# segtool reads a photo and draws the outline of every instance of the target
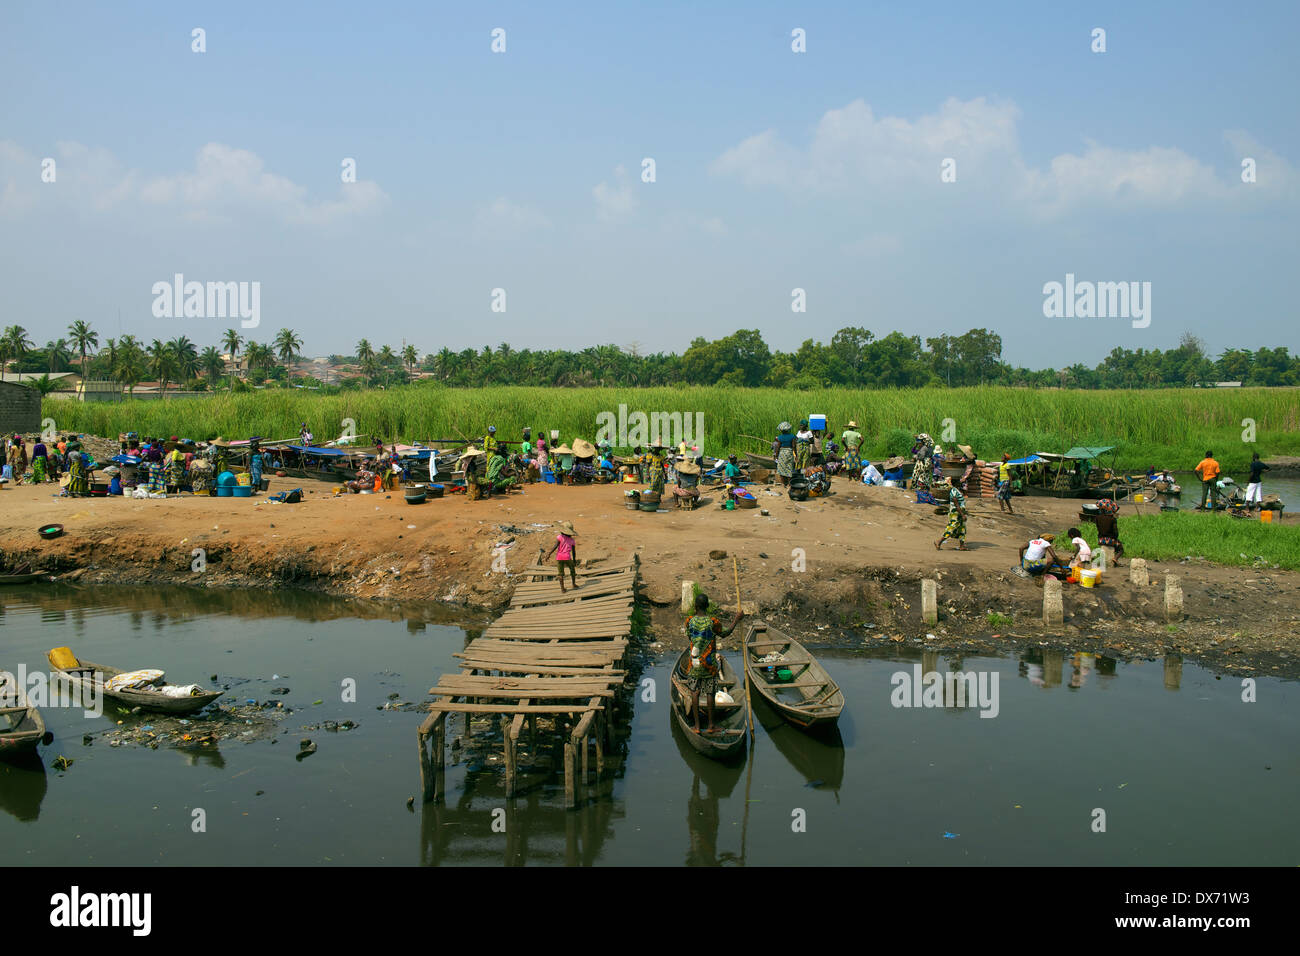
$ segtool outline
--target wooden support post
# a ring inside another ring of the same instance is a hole
[[[445,713],[440,715],[435,725],[433,737],[434,751],[433,757],[434,779],[434,799],[439,800],[445,798],[445,744],[447,717]]]
[[[537,737],[537,722],[535,714],[530,714],[527,721],[528,725],[530,747],[531,746],[535,748]]]
[[[574,775],[575,769],[574,765],[575,761],[574,746],[572,742],[566,739],[563,745],[563,756],[565,776],[565,803],[566,809],[573,809],[576,805],[575,784]]]
[[[433,777],[433,770],[428,749],[428,740],[422,729],[418,734],[420,775],[422,802],[429,802],[433,797],[434,782]]]
[[[1149,575],[1147,563],[1144,559],[1135,558],[1130,560],[1130,582],[1134,585],[1140,587],[1146,587],[1149,583]]]
[[[584,786],[589,782],[589,737],[585,735],[581,739],[580,745],[581,747],[582,771],[582,775],[581,779]]]
[[[604,770],[604,757],[606,726],[607,722],[603,713],[597,715],[598,726],[594,739],[596,751],[596,763],[597,783],[602,779]]]
[[[923,579],[921,583],[921,595],[922,615],[924,623],[931,625],[937,624],[937,582],[932,579]]]
[[[511,718],[504,715],[501,719],[504,749],[504,756],[506,772],[506,780],[505,787],[507,800],[514,797],[516,780],[516,753],[517,745],[511,733]]]
[[[1165,690],[1178,691],[1181,685],[1182,665],[1182,659],[1180,655],[1174,654],[1165,654],[1163,661],[1163,678]]]
[[[1043,582],[1043,621],[1046,626],[1052,627],[1063,625],[1063,606],[1061,581],[1048,575]]]

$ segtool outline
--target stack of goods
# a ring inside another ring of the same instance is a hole
[[[998,481],[998,464],[976,460],[974,464],[974,468],[968,478],[965,491],[968,496],[995,498]]]

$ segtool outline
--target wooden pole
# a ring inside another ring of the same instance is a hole
[[[742,643],[742,666],[745,677],[745,687],[748,725],[751,747],[754,741],[754,734],[752,704],[750,688],[748,649],[748,638],[749,632],[748,629]],[[738,567],[735,555],[733,553],[733,573],[737,596],[737,612],[741,614],[741,598],[738,580]]]

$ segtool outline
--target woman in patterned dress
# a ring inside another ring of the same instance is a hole
[[[791,432],[791,426],[789,422],[781,422],[779,426],[779,433],[772,445],[772,453],[776,460],[777,473],[783,485],[788,485],[790,480],[794,473],[795,463],[794,445],[795,439]]]
[[[924,484],[928,486],[930,482],[930,464],[934,443],[930,436],[925,433],[920,433],[915,436],[916,442],[912,449],[911,454],[915,461],[912,477],[913,487]]]
[[[662,495],[666,484],[666,469],[663,454],[664,450],[661,445],[655,444],[651,449],[649,455],[649,468],[650,492]]]
[[[949,538],[958,540],[958,550],[963,551],[969,550],[965,542],[967,513],[965,509],[965,496],[958,487],[958,479],[954,477],[948,479],[950,487],[948,523],[941,538],[934,542],[936,550],[941,550],[943,541]]]

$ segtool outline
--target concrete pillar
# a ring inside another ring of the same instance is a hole
[[[1146,587],[1149,583],[1149,575],[1146,560],[1138,558],[1133,558],[1130,562],[1130,582],[1134,585],[1140,587]]]
[[[694,614],[694,582],[690,581],[683,581],[681,595],[681,610],[683,614]]]
[[[1108,546],[1099,546],[1094,553],[1094,556],[1092,564],[1094,568],[1104,572],[1108,570],[1111,564],[1112,556]]]
[[[932,579],[923,579],[921,583],[921,600],[923,621],[929,625],[935,625],[937,621],[937,582]]]
[[[1167,621],[1171,623],[1181,620],[1183,615],[1183,592],[1179,584],[1179,579],[1172,575],[1166,575],[1165,584],[1165,604]]]
[[[1057,579],[1049,576],[1044,578],[1043,613],[1043,621],[1046,626],[1059,626],[1063,624],[1063,607],[1061,582]]]

